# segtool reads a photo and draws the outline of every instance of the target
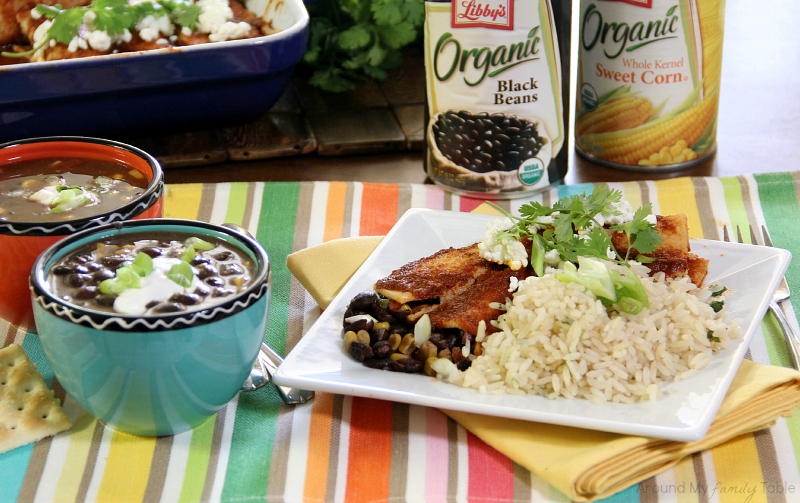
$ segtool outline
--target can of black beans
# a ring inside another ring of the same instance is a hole
[[[560,183],[566,175],[568,159],[567,141],[569,113],[569,89],[571,0],[468,0],[440,1],[426,0],[425,5],[425,64],[427,91],[426,116],[425,171],[436,184],[462,195],[503,199],[523,197]]]

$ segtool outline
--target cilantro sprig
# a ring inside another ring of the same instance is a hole
[[[65,9],[59,4],[52,6],[40,4],[35,7],[34,11],[52,21],[46,37],[40,44],[25,52],[3,52],[1,56],[22,58],[30,55],[44,47],[52,40],[67,46],[78,34],[82,25],[88,25],[94,30],[102,30],[112,37],[124,34],[126,30],[133,30],[136,24],[149,15],[156,17],[168,16],[174,24],[194,30],[201,10],[200,6],[189,0],[158,0],[154,2],[143,2],[129,6],[127,0],[94,0],[90,5]]]
[[[611,230],[624,233],[628,246],[624,256],[613,246],[611,234],[606,231],[599,215],[621,215],[617,205],[622,199],[622,193],[611,189],[605,185],[598,185],[591,193],[562,198],[551,207],[534,201],[524,205],[519,209],[520,217],[514,216],[496,205],[492,205],[510,219],[513,225],[507,230],[498,231],[495,238],[499,241],[508,238],[519,240],[527,239],[531,242],[530,262],[535,274],[543,276],[545,255],[554,249],[564,263],[564,272],[556,276],[560,281],[579,283],[591,291],[607,306],[629,313],[636,313],[649,306],[649,300],[640,279],[633,272],[620,272],[608,266],[609,261],[628,266],[632,249],[636,249],[638,253],[635,259],[640,262],[653,261],[646,254],[653,252],[661,245],[662,239],[654,225],[646,220],[652,209],[649,204],[634,212],[633,218],[629,221],[608,226]]]
[[[531,263],[536,273],[542,275],[544,256],[549,250],[556,250],[564,261],[577,263],[579,257],[591,257],[626,264],[632,258],[640,262],[653,261],[645,255],[653,252],[662,244],[663,240],[653,224],[645,219],[651,212],[651,205],[647,204],[635,211],[633,219],[625,223],[610,225],[609,229],[624,233],[629,244],[624,257],[612,245],[611,235],[605,231],[598,217],[601,213],[612,215],[622,214],[614,204],[622,201],[622,193],[605,185],[599,185],[589,194],[580,194],[560,199],[552,207],[536,202],[525,204],[519,210],[519,217],[510,214],[496,205],[491,204],[512,221],[513,225],[510,229],[498,232],[497,239],[511,237],[518,240],[528,238],[532,241]],[[639,251],[636,257],[630,257],[632,249]],[[613,252],[614,258],[608,257],[609,249]]]
[[[330,92],[341,92],[355,89],[358,85],[370,79],[385,80],[389,71],[399,66],[402,61],[400,49],[418,40],[424,20],[424,4],[422,0],[320,0],[308,5],[310,16],[308,49],[303,59],[304,65],[312,72],[308,80],[311,85]]]

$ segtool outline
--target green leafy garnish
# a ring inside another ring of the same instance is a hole
[[[424,20],[424,4],[422,0],[321,0],[307,6],[310,14],[309,43],[303,62],[312,71],[309,81],[311,85],[330,92],[350,91],[369,79],[384,80],[390,70],[398,67],[402,61],[400,49],[418,39]]]
[[[709,329],[708,331],[707,329],[707,337],[709,341],[713,342],[717,342],[717,343],[721,342],[721,339],[720,338],[713,335],[713,331]]]
[[[589,257],[578,257],[578,268],[571,262],[564,262],[564,273],[555,274],[558,279],[565,282],[572,282],[580,284],[590,291],[607,307],[616,305],[619,311],[634,314],[639,312],[644,308],[650,308],[650,301],[638,276],[630,270],[624,270],[620,272],[609,267],[610,261]]]
[[[190,237],[183,242],[188,247],[194,247],[195,250],[199,250],[206,251],[211,250],[217,246],[213,244],[196,237]]]
[[[51,6],[40,4],[35,7],[34,11],[52,21],[46,37],[39,45],[26,52],[3,52],[1,56],[21,58],[29,56],[48,44],[52,40],[67,46],[80,32],[82,24],[93,30],[102,30],[112,37],[124,34],[126,30],[133,31],[136,24],[149,15],[156,17],[168,16],[174,24],[194,30],[201,8],[190,0],[159,0],[152,2],[142,2],[129,6],[127,0],[94,0],[90,5],[64,9],[59,5]]]
[[[599,185],[590,193],[563,198],[550,207],[534,201],[522,206],[517,217],[490,203],[510,219],[513,224],[511,228],[497,233],[497,241],[509,237],[519,240],[527,239],[531,242],[530,258],[531,266],[538,277],[544,274],[544,256],[553,249],[564,263],[564,273],[556,276],[561,280],[580,283],[595,294],[606,306],[616,305],[618,310],[629,313],[636,313],[650,306],[649,299],[639,277],[628,270],[620,272],[609,266],[609,262],[627,266],[632,258],[640,262],[652,261],[645,255],[656,250],[663,240],[653,224],[647,220],[652,208],[649,204],[635,211],[631,221],[607,226],[610,230],[623,233],[629,245],[624,255],[620,254],[613,245],[611,235],[600,222],[599,215],[620,215],[620,210],[614,205],[622,200],[622,192],[610,189],[607,185]],[[631,257],[633,249],[637,252],[636,257]]]
[[[728,290],[728,288],[724,286],[718,285],[713,285],[709,288],[712,297],[716,297],[721,296],[724,292]]]
[[[136,256],[130,267],[135,272],[141,277],[145,277],[154,271],[154,267],[153,262],[151,257],[145,253],[139,252]]]
[[[187,288],[191,286],[194,273],[189,263],[182,260],[180,263],[172,266],[167,274],[168,278],[183,287]]]
[[[720,312],[723,309],[724,305],[724,301],[720,300],[716,301],[713,301],[709,303],[710,306],[713,310],[716,313]]]
[[[194,247],[190,245],[190,246],[186,247],[185,252],[181,255],[180,259],[185,262],[190,263],[193,261],[197,253]]]
[[[118,295],[128,288],[140,288],[141,284],[141,277],[132,266],[123,266],[116,270],[116,277],[102,281],[98,286],[101,293],[108,295]]]
[[[79,207],[92,203],[93,201],[81,187],[77,186],[69,186],[60,185],[56,189],[60,194],[50,202],[50,209],[49,213],[60,213],[66,211],[70,211]]]
[[[625,265],[630,259],[631,250],[635,248],[638,252],[636,259],[641,262],[649,259],[643,255],[653,252],[662,244],[663,240],[653,224],[647,221],[646,217],[651,213],[651,205],[647,204],[635,212],[632,220],[628,222],[609,226],[612,231],[624,232],[630,245],[624,257],[612,247],[611,236],[603,228],[597,218],[602,213],[617,215],[621,212],[612,204],[622,201],[622,192],[610,189],[607,185],[598,185],[591,194],[576,195],[561,199],[550,208],[535,201],[524,205],[519,210],[520,216],[516,217],[494,204],[489,203],[513,221],[513,227],[507,230],[498,232],[497,239],[509,236],[519,239],[528,238],[538,240],[537,245],[546,252],[550,250],[557,250],[562,260],[575,263],[580,256],[585,256],[614,261]],[[609,251],[613,252],[615,259],[608,256]]]

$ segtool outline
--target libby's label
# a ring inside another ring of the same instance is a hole
[[[680,166],[712,151],[715,144],[715,130],[721,56],[722,32],[719,20],[724,9],[724,0],[582,0],[580,12],[578,97],[576,111],[576,144],[579,151],[614,165],[627,165],[648,169],[663,166]],[[658,127],[665,143],[650,140],[647,135]],[[662,134],[665,129],[672,129],[669,135]]]
[[[514,4],[513,0],[495,0],[491,1],[487,0],[482,1],[476,0],[455,0],[453,3],[451,24],[453,28],[476,27],[482,27],[509,30],[513,30],[514,15],[513,14]]]
[[[547,0],[457,0],[452,3],[426,2],[425,51],[428,114],[430,119],[426,127],[426,170],[434,181],[464,192],[490,192],[499,193],[530,190],[549,186],[548,168],[563,146],[565,137],[564,104],[561,89],[561,65],[552,10]]]

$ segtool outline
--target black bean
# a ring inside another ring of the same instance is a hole
[[[472,360],[471,360],[467,358],[460,360],[456,365],[457,369],[461,371],[465,371],[467,369],[471,366]]]
[[[390,369],[392,362],[387,359],[379,359],[371,358],[364,361],[363,364],[369,368],[375,369],[382,370]]]
[[[150,309],[160,304],[160,301],[155,301],[155,300],[146,304],[146,309]]]
[[[211,276],[204,279],[204,283],[210,286],[215,287],[220,287],[224,285],[225,281],[219,277],[215,276]]]
[[[103,265],[97,262],[89,262],[83,265],[89,272],[95,272],[100,270],[103,269]]]
[[[229,264],[228,263],[220,265],[219,270],[219,274],[222,276],[240,275],[244,273],[244,269],[239,265],[234,263]]]
[[[218,276],[219,272],[217,268],[210,264],[201,264],[197,267],[198,269],[198,277],[203,280],[213,276]]]
[[[88,300],[93,298],[97,296],[99,292],[98,287],[89,285],[79,288],[74,294],[74,298],[82,300]]]
[[[80,274],[87,274],[90,272],[88,268],[84,265],[83,264],[79,264],[75,266],[74,267],[74,272]]]
[[[98,284],[107,279],[111,279],[115,277],[115,273],[111,271],[106,269],[102,269],[97,271],[93,273],[91,277],[93,282],[98,283]]]
[[[421,362],[412,358],[403,358],[393,362],[392,369],[399,372],[410,373],[418,373],[422,371],[425,365]]]
[[[94,300],[99,306],[109,307],[113,306],[113,304],[116,298],[115,296],[107,295],[102,295],[102,294],[95,297]]]
[[[364,310],[368,310],[374,308],[378,303],[380,299],[378,294],[373,291],[366,291],[358,294],[350,301],[349,307],[353,309]]]
[[[354,358],[360,362],[363,362],[365,359],[372,358],[373,354],[373,350],[369,345],[359,341],[353,341],[350,346],[350,353]]]
[[[146,254],[152,258],[155,258],[160,256],[164,253],[162,249],[157,247],[147,247],[140,250],[141,252]]]
[[[176,302],[165,302],[160,304],[153,308],[153,312],[158,313],[169,313],[180,312],[185,310],[185,306],[180,303]]]
[[[380,358],[387,358],[393,351],[390,343],[386,340],[382,340],[373,344],[372,347],[375,357]]]
[[[345,327],[345,331],[352,331],[357,333],[360,329],[361,330],[371,331],[375,323],[370,319],[360,319],[351,323]]]
[[[234,294],[235,292],[231,290],[218,287],[212,289],[211,296],[215,298],[228,296]]]
[[[211,290],[211,288],[202,283],[198,283],[193,293],[194,293],[200,296],[204,297],[210,294]]]
[[[74,270],[73,267],[65,264],[59,264],[52,269],[52,273],[55,275],[66,275],[71,273],[75,271]]]
[[[204,257],[199,254],[195,256],[191,262],[191,264],[196,266],[202,264],[209,264],[213,265],[213,261],[210,258]]]
[[[87,274],[80,274],[74,273],[65,277],[65,283],[69,286],[77,288],[90,283],[91,281],[91,276]]]
[[[212,255],[214,259],[218,261],[229,261],[234,259],[235,257],[233,253],[229,251],[225,251]]]
[[[387,340],[389,336],[389,331],[385,328],[379,328],[381,329],[374,330],[370,332],[370,344],[374,344],[378,342]]]
[[[182,304],[186,306],[199,304],[203,299],[198,295],[190,293],[176,293],[169,298],[169,301]]]
[[[90,254],[86,254],[84,255],[80,255],[73,258],[72,260],[80,264],[84,264],[86,263],[94,260],[94,257]]]
[[[100,263],[108,267],[118,267],[122,265],[128,259],[127,255],[120,254],[111,255],[104,257],[100,259]]]

